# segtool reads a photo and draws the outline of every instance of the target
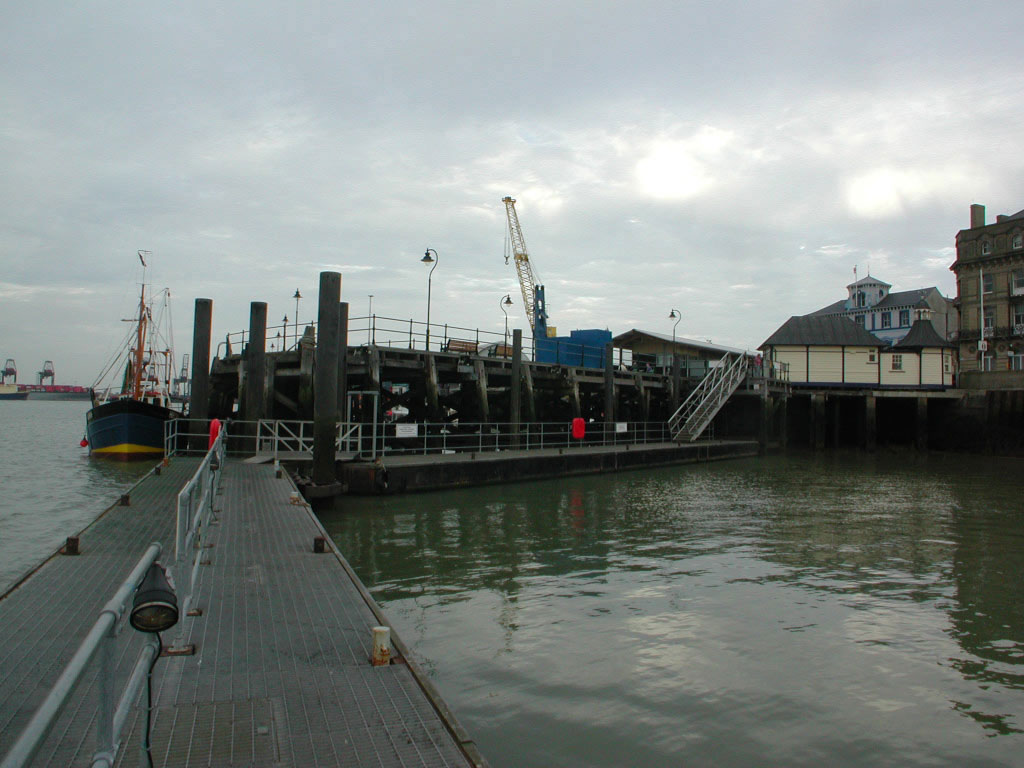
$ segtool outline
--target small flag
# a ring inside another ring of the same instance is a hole
[[[138,254],[140,261],[144,267],[147,266],[143,256],[143,251],[139,249]]]

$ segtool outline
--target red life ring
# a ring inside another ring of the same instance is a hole
[[[586,428],[585,419],[577,417],[572,420],[572,437],[577,440],[584,439]]]
[[[221,427],[221,422],[216,417],[210,421],[209,439],[208,450],[212,448],[219,434]]]

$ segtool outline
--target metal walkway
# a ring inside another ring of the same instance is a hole
[[[708,373],[669,419],[669,430],[677,442],[695,441],[742,383],[747,373],[747,357],[743,354],[732,356],[727,354],[722,358],[717,367],[712,368]]]
[[[160,658],[154,673],[153,760],[155,766],[437,766],[484,764],[477,751],[426,683],[422,684],[395,641],[396,664],[371,667],[372,626],[382,623],[364,589],[328,542],[327,553],[314,554],[313,542],[324,533],[306,505],[293,503],[291,482],[268,466],[230,462],[224,469],[216,518],[207,536],[195,604],[202,612],[164,634],[164,644],[195,643],[196,655]],[[132,494],[130,507],[114,507],[82,535],[82,556],[55,558],[0,603],[0,756],[6,750],[81,639],[58,629],[64,623],[87,625],[151,540],[172,541],[173,497],[197,463],[176,457],[160,476],[147,478]],[[90,725],[96,686],[94,679],[79,690],[32,765],[88,765],[95,736]],[[117,764],[137,765],[142,718],[137,707]],[[126,674],[140,643],[129,628],[122,633],[119,673]],[[57,608],[54,593],[72,588],[78,596],[70,608]]]

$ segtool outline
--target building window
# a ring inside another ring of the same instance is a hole
[[[865,328],[865,317],[866,316],[862,315],[855,316],[855,321],[860,327]]]
[[[1009,358],[1009,370],[1020,371],[1024,370],[1024,355],[1019,354],[1015,355],[1011,354]]]
[[[988,355],[982,354],[980,362],[980,368],[982,371],[989,372],[993,370],[993,357]]]
[[[902,358],[902,354],[894,353],[892,356],[892,361],[891,370],[896,371],[903,371]]]
[[[984,309],[984,314],[982,318],[982,326],[985,331],[984,336],[992,336],[994,325],[994,310],[991,306]]]
[[[981,251],[982,255],[986,255],[990,254],[991,250],[991,243],[988,241],[983,241],[981,244]]]
[[[910,325],[910,310],[899,310],[899,323],[900,327],[906,327]]]
[[[951,360],[947,355],[943,354],[943,368],[945,373],[949,373],[951,370]]]
[[[990,274],[983,274],[983,291],[986,295],[993,292],[994,280],[993,276],[990,272]]]
[[[882,312],[881,315],[881,328],[885,329],[891,327],[891,312]]]
[[[1015,335],[1024,335],[1024,303],[1019,302],[1011,306],[1012,321]]]
[[[868,362],[872,364],[876,363],[876,350],[873,349],[868,351]]]
[[[1024,245],[1024,237],[1021,233],[1017,233],[1012,236],[1012,249],[1021,249]]]
[[[1014,269],[1011,274],[1011,292],[1015,295],[1024,295],[1024,269]]]
[[[859,307],[864,307],[866,302],[866,296],[864,291],[858,291],[856,299],[857,299],[856,304]]]

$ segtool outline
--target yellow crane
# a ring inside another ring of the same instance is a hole
[[[544,338],[547,334],[547,316],[544,295],[544,286],[538,283],[529,258],[523,235],[515,209],[515,199],[507,195],[503,199],[506,209],[512,254],[505,254],[506,265],[510,257],[514,259],[528,320],[535,338]]]

